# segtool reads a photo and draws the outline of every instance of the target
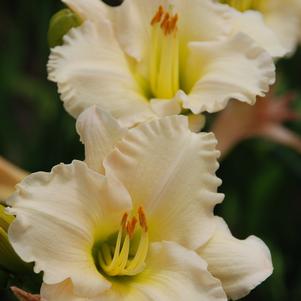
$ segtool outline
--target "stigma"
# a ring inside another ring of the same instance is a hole
[[[172,98],[179,89],[179,45],[178,30],[177,26],[179,17],[178,14],[172,14],[172,7],[167,11],[160,5],[157,11],[151,21],[150,24],[152,28],[151,30],[150,77],[150,86],[152,94],[156,98],[161,98],[165,99]]]
[[[138,274],[143,271],[149,247],[148,228],[146,216],[142,207],[138,207],[137,216],[129,217],[128,213],[124,214],[121,220],[120,228],[118,232],[117,238],[113,246],[108,241],[102,244],[98,253],[98,261],[101,268],[108,276],[133,276]],[[137,245],[136,236],[136,232],[140,232],[140,236]]]
[[[219,2],[224,3],[225,3],[238,10],[242,12],[246,11],[247,10],[255,10],[263,12],[266,8],[267,2],[270,0],[222,0]]]

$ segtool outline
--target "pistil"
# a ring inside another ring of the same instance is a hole
[[[150,66],[150,85],[152,93],[156,98],[169,98],[173,97],[179,88],[179,41],[177,32],[178,14],[172,15],[172,13],[164,10],[164,9],[161,5],[151,21],[152,31]]]

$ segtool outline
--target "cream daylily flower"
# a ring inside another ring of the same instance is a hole
[[[194,115],[205,111],[215,112],[224,108],[229,100],[233,98],[254,105],[257,95],[263,96],[274,81],[274,66],[271,57],[246,35],[239,33],[230,37],[230,28],[227,20],[230,8],[209,0],[155,0],[151,1],[135,0],[125,0],[121,7],[110,8],[98,0],[63,0],[83,21],[82,26],[72,29],[64,38],[64,44],[52,49],[48,65],[49,79],[58,83],[59,91],[67,111],[76,117],[87,107],[96,104],[119,120],[123,126],[130,127],[140,122],[159,116],[179,114],[184,109],[189,109]],[[202,123],[202,117],[198,123]]]
[[[240,32],[244,32],[254,39],[258,44],[264,48],[274,57],[281,57],[285,55],[293,53],[296,48],[299,41],[301,23],[300,22],[300,4],[299,0],[217,0],[217,1],[228,4],[233,7],[236,11],[233,10],[231,17],[229,16],[233,26],[233,34]]]
[[[213,134],[190,132],[186,116],[167,117],[144,123],[131,130],[122,129],[114,119],[96,107],[91,107],[78,117],[77,128],[85,147],[86,162],[76,161],[69,165],[57,165],[50,173],[40,172],[30,175],[18,185],[17,191],[8,201],[10,213],[17,217],[9,229],[9,238],[16,251],[25,262],[35,262],[35,272],[44,271],[44,282],[41,292],[42,300],[47,301],[172,301],[227,300],[225,292],[234,299],[246,293],[271,274],[272,266],[269,251],[260,239],[237,241],[229,233],[217,236],[217,220],[213,213],[214,206],[222,201],[223,195],[216,192],[221,182],[215,175],[218,164],[216,160],[218,153],[215,149],[216,141]],[[223,269],[221,257],[230,268]],[[207,261],[214,276],[207,270]]]

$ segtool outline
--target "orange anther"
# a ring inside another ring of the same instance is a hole
[[[167,35],[175,31],[177,28],[178,15],[173,16],[169,14],[171,13],[165,12],[164,8],[160,5],[156,13],[153,18],[152,17],[151,24],[152,26],[158,23],[160,23],[161,28],[163,31],[165,35]]]
[[[164,13],[164,10],[162,6],[160,5],[157,12],[156,13],[151,21],[151,25],[153,26],[154,24],[162,22],[161,21],[161,19]]]
[[[130,238],[131,240],[133,237],[133,235],[135,231],[135,227],[137,223],[137,218],[135,217],[133,217],[131,221],[128,222],[126,228]]]
[[[133,217],[131,221],[131,227],[133,233],[135,231],[135,227],[138,221],[136,217]]]
[[[138,209],[139,221],[140,225],[145,232],[147,232],[148,228],[146,218],[146,216],[142,207],[140,206]]]
[[[172,19],[171,22],[171,31],[172,31],[176,30],[176,26],[179,18],[177,13]]]
[[[165,35],[172,34],[170,33],[174,32],[177,28],[178,15],[172,16],[168,13],[165,13],[163,20],[161,23],[161,27],[164,32]]]
[[[164,31],[165,32],[167,27],[168,27],[170,16],[168,12],[166,12],[163,19],[161,23],[161,27]]]

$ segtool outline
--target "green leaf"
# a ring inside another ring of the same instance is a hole
[[[16,274],[21,274],[25,272],[28,272],[31,267],[31,266],[23,262],[18,256],[13,249],[8,239],[8,235],[4,229],[0,228],[0,267],[5,269],[6,270]]]
[[[50,21],[48,33],[48,43],[50,48],[63,44],[63,36],[68,33],[70,29],[80,26],[83,22],[81,18],[69,9],[64,9],[62,10],[61,10],[52,17]]]

